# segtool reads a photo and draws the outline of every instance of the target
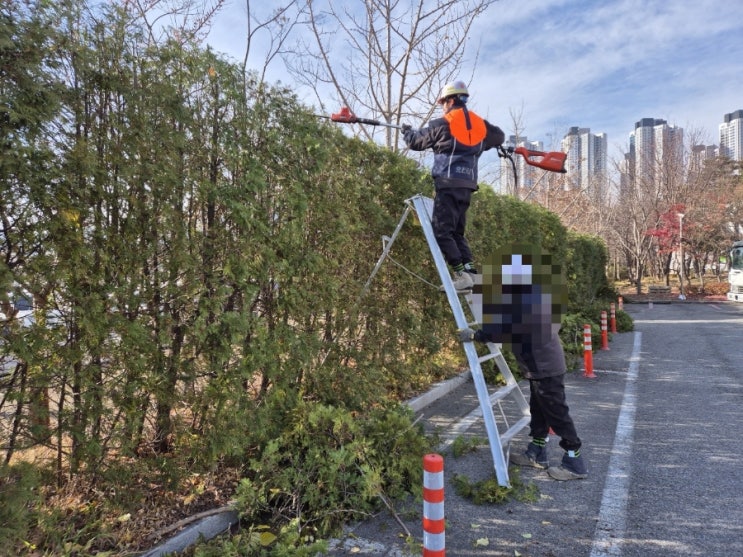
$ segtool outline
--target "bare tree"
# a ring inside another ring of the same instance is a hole
[[[521,181],[521,185],[524,186],[525,173],[532,169],[523,164],[517,164],[516,160],[503,158],[500,163],[500,181],[502,193],[513,196],[518,198],[520,194],[519,185],[517,182]],[[509,109],[509,114],[511,121],[511,137],[507,137],[507,141],[514,147],[518,146],[524,140],[525,134],[525,126],[523,122],[523,116],[524,108],[523,103],[518,111],[514,109]]]
[[[695,154],[699,152],[695,147],[704,134],[698,130],[690,127],[686,132],[684,142],[678,129],[665,129],[641,165],[635,166],[628,160],[616,164],[619,174],[623,177],[618,192],[616,209],[613,213],[611,239],[625,255],[630,276],[640,294],[642,279],[649,268],[659,277],[664,277],[668,285],[674,253],[684,253],[684,258],[676,257],[677,265],[684,265],[683,275],[679,270],[679,276],[689,277],[693,265],[702,283],[706,264],[717,253],[723,252],[732,238],[735,207],[736,184],[740,182],[732,167],[719,160],[711,159],[705,160]],[[683,239],[679,220],[683,218]]]
[[[717,158],[704,161],[692,161],[689,167],[688,180],[689,184],[683,235],[684,250],[688,257],[684,263],[688,265],[683,274],[688,277],[693,269],[700,281],[700,288],[704,290],[704,274],[708,263],[718,263],[720,255],[726,254],[732,242],[739,238],[734,223],[741,218],[737,214],[741,192],[741,181],[735,170],[736,166],[732,161]]]
[[[563,223],[567,227],[582,233],[598,236],[607,239],[610,228],[609,223],[612,206],[610,197],[608,193],[608,177],[601,175],[597,175],[590,180],[586,187],[573,189],[566,191],[555,190],[552,194],[551,210],[557,213]]]
[[[614,161],[617,173],[626,177],[620,184],[617,197],[617,209],[611,213],[611,227],[613,238],[624,254],[630,279],[635,284],[638,294],[641,293],[642,281],[645,272],[645,268],[652,248],[652,237],[646,232],[657,227],[659,217],[658,206],[659,202],[657,189],[652,179],[647,179],[638,175],[625,166],[625,161]]]
[[[284,2],[265,17],[260,19],[251,8],[251,0],[245,0],[247,16],[246,41],[245,54],[243,60],[243,73],[247,73],[249,59],[254,42],[259,35],[259,33],[266,50],[262,53],[263,57],[262,67],[259,73],[259,81],[264,82],[268,68],[277,57],[287,53],[284,46],[295,28],[300,22],[302,15],[301,7],[297,0],[288,0]]]
[[[214,16],[225,5],[225,0],[120,0],[123,7],[132,17],[142,21],[148,32],[149,41],[153,44],[161,42],[165,36],[183,43],[193,41],[202,41],[208,33]]]
[[[183,43],[188,42],[203,43],[210,31],[214,18],[227,4],[226,0],[118,0],[134,21],[140,21],[147,31],[148,40],[152,44],[161,43],[166,37]],[[278,56],[287,53],[285,45],[303,15],[303,7],[298,0],[285,0],[269,11],[261,10],[254,10],[252,0],[245,0],[246,25],[245,36],[245,51],[242,63],[243,74],[247,77],[249,61],[255,58],[255,43],[260,42],[261,48],[257,55],[262,57],[262,61],[256,66],[257,80],[261,83],[265,81],[268,69]]]
[[[422,0],[403,2],[399,0],[314,1],[308,0],[304,7],[308,35],[301,35],[294,50],[285,57],[285,63],[296,80],[312,90],[321,108],[327,111],[327,101],[350,107],[356,112],[396,125],[411,117],[429,118],[435,107],[433,102],[444,83],[456,77],[468,80],[462,74],[468,66],[473,73],[479,48],[468,46],[469,31],[473,23],[495,0],[450,0],[433,3]],[[399,131],[384,127],[386,145],[396,149],[400,140]],[[375,128],[365,128],[361,131],[370,139],[374,136]]]

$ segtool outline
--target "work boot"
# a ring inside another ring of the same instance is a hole
[[[582,457],[579,452],[567,451],[563,456],[562,461],[559,467],[553,467],[548,469],[548,474],[555,480],[563,481],[579,479],[583,479],[588,476],[588,472]]]
[[[546,446],[539,446],[532,442],[530,442],[527,447],[526,451],[522,453],[515,453],[510,456],[510,462],[519,466],[527,466],[540,469],[545,469],[549,468],[549,464]]]
[[[452,274],[452,281],[454,286],[457,291],[464,291],[469,290],[474,286],[474,281],[471,274],[463,270],[461,271],[454,271]],[[440,292],[446,291],[443,285],[439,287]]]

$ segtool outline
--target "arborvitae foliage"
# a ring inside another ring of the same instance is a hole
[[[540,206],[521,201],[514,197],[495,194],[491,188],[481,187],[473,198],[473,203],[468,217],[469,221],[468,236],[475,252],[484,255],[495,252],[499,248],[517,243],[539,245],[545,252],[550,253],[557,264],[566,264],[567,231],[557,216]]]
[[[608,263],[608,254],[606,246],[600,238],[592,236],[571,232],[568,237],[568,256],[567,273],[569,281],[569,295],[571,307],[577,311],[596,302],[599,298],[608,296],[609,286],[605,271]]]
[[[430,447],[423,441],[419,427],[411,426],[409,414],[399,409],[378,409],[360,417],[340,408],[314,403],[300,403],[290,414],[284,432],[276,438],[268,441],[259,455],[251,461],[246,478],[242,480],[237,492],[239,510],[248,524],[270,523],[277,531],[291,521],[300,535],[326,537],[348,520],[360,518],[381,506],[383,497],[400,497],[406,492],[420,492],[421,457]]]

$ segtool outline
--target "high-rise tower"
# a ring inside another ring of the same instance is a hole
[[[683,160],[683,128],[668,124],[664,119],[644,118],[635,124],[635,129],[630,135],[630,151],[628,158],[629,169],[634,179],[650,183],[661,178],[664,169],[679,168]]]
[[[586,191],[594,191],[602,189],[602,185],[605,181],[607,173],[608,141],[606,133],[592,134],[589,128],[571,127],[561,142],[561,148],[568,156],[566,163],[568,181],[571,188]]]
[[[719,126],[720,142],[720,155],[735,160],[743,160],[743,109],[724,115],[724,122]]]

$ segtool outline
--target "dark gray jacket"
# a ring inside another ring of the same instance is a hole
[[[518,362],[520,371],[524,378],[537,380],[565,374],[567,370],[563,346],[556,330],[546,342],[532,344],[528,342],[515,343],[509,344]],[[487,328],[485,327],[475,332],[474,339],[479,342],[497,342],[500,340],[487,333]]]
[[[512,348],[516,357],[521,373],[525,378],[537,380],[560,375],[565,374],[567,370],[566,365],[564,351],[558,334],[555,332],[548,342],[542,344],[533,346],[521,345],[513,345]]]
[[[418,151],[432,149],[435,156],[431,172],[434,179],[436,189],[456,187],[477,190],[478,170],[478,159],[484,151],[502,145],[505,139],[505,134],[500,128],[491,124],[474,113],[467,110],[466,105],[455,105],[443,117],[432,120],[428,126],[417,130],[407,130],[403,136],[406,144],[411,150]]]

